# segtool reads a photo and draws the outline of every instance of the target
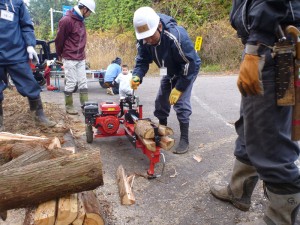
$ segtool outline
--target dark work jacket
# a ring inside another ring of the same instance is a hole
[[[9,12],[13,13],[13,21],[10,21],[0,18],[0,65],[14,64],[28,61],[29,59],[27,51],[27,46],[35,46],[36,42],[34,32],[34,28],[29,13],[23,0],[16,0],[12,1],[8,0],[0,0],[0,10],[6,10],[5,4],[7,4]]]
[[[167,67],[167,73],[169,77],[175,77],[177,80],[176,85],[176,89],[180,91],[184,91],[194,79],[197,75],[199,71],[201,62],[199,57],[194,48],[194,44],[189,37],[187,31],[182,27],[177,25],[176,21],[172,17],[162,14],[158,14],[162,23],[163,29],[161,33],[161,41],[157,46],[153,46],[143,43],[143,40],[139,40],[137,44],[138,48],[138,53],[136,57],[136,64],[132,74],[140,76],[141,81],[149,69],[149,64],[154,61],[160,69],[163,65],[164,61],[164,67]]]
[[[234,0],[233,5],[230,16],[231,26],[236,30],[238,35],[242,40],[243,44],[255,44],[263,43],[267,45],[273,45],[277,40],[276,32],[279,25],[283,25],[283,27],[287,25],[294,25],[299,27],[300,23],[300,1],[298,0],[287,1],[281,0]]]
[[[63,17],[59,22],[57,35],[55,39],[56,52],[59,57],[70,60],[81,60],[85,59],[86,34],[86,30],[85,25],[82,18],[72,9],[72,10],[67,11],[66,16]]]

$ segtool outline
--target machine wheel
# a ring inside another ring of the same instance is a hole
[[[93,130],[91,125],[86,125],[86,139],[87,143],[92,143],[93,141]]]

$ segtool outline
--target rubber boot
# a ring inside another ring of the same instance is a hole
[[[0,132],[4,131],[3,118],[3,111],[2,100],[0,103]]]
[[[269,204],[267,208],[264,216],[263,219],[258,219],[252,222],[242,223],[239,224],[241,225],[296,225],[296,218],[299,210],[300,202],[300,192],[295,194],[288,194],[282,195],[276,194],[272,192],[266,188],[266,190],[267,196],[269,200]]]
[[[43,108],[42,102],[40,97],[37,99],[33,99],[35,100],[29,99],[28,98],[29,102],[30,110],[33,118],[36,123],[36,125],[40,126],[49,127],[53,127],[57,124],[55,122],[51,121],[46,117],[44,113]]]
[[[187,152],[189,148],[189,139],[188,135],[189,131],[189,123],[180,123],[180,133],[181,131],[180,139],[179,143],[173,152],[175,154],[183,154]]]
[[[236,159],[234,165],[230,183],[227,185],[214,185],[210,187],[210,191],[213,196],[221,200],[230,202],[237,208],[243,211],[248,211],[250,207],[251,203],[251,197],[254,189],[258,180],[258,176],[255,167],[245,164]]]
[[[71,115],[76,115],[79,113],[74,109],[73,104],[73,99],[72,92],[64,92],[65,94],[65,100],[66,112]]]
[[[162,125],[167,126],[167,118],[163,118],[165,119],[159,119],[159,124]]]
[[[88,89],[80,89],[79,91],[80,97],[80,101],[82,107],[86,101],[87,103],[88,99]]]

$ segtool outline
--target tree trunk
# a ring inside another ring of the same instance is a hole
[[[95,189],[97,187],[103,184],[102,164],[99,151],[85,151],[80,153],[41,162],[17,168],[6,170],[0,172],[0,211],[28,206],[65,196],[69,194]]]

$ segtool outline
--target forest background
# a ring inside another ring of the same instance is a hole
[[[203,41],[201,49],[198,53],[202,61],[201,72],[232,72],[237,70],[241,55],[242,50],[242,46],[236,36],[236,32],[231,27],[229,21],[229,16],[232,0],[123,0],[95,0],[96,4],[96,13],[87,18],[85,22],[88,32],[88,42],[86,51],[87,55],[87,61],[90,65],[90,69],[97,69],[106,68],[115,57],[121,57],[124,63],[129,65],[131,69],[134,65],[134,59],[136,55],[136,40],[132,23],[133,15],[135,10],[142,6],[151,6],[158,12],[167,14],[175,18],[178,24],[184,27],[188,32],[193,42],[195,42],[197,36],[201,36]],[[63,14],[58,12],[53,13],[54,31],[52,35],[49,8],[62,12],[62,6],[73,6],[77,4],[77,1],[67,0],[29,0],[28,7],[35,26],[35,32],[38,39],[49,40],[55,39],[58,23]],[[157,67],[152,65],[149,72],[154,74],[157,73]]]

